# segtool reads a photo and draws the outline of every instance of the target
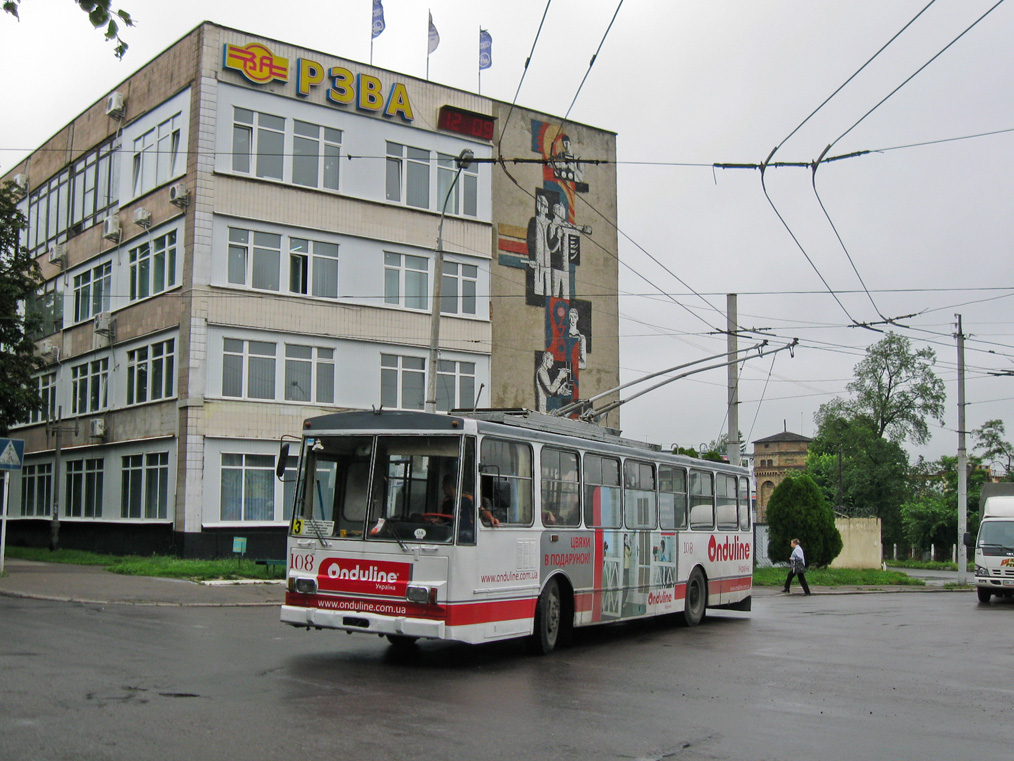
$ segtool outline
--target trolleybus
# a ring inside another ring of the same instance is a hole
[[[399,411],[345,412],[306,419],[300,446],[294,505],[287,543],[287,588],[280,621],[294,626],[376,634],[402,646],[423,638],[479,643],[525,637],[534,652],[545,654],[567,640],[575,627],[672,614],[692,626],[701,622],[709,608],[750,609],[753,557],[749,477],[745,468],[672,454],[589,423],[520,410],[481,411],[444,414]],[[284,443],[278,474],[289,456]]]

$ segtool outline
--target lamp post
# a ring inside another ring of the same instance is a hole
[[[442,289],[443,259],[443,250],[442,231],[447,205],[462,171],[469,167],[475,155],[470,149],[464,149],[455,160],[457,170],[443,201],[438,228],[434,277],[433,298],[431,308],[430,342],[428,367],[427,390],[425,404],[425,412],[436,412],[437,369]]]

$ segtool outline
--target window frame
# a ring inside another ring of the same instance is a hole
[[[540,450],[540,513],[543,524],[547,527],[575,528],[581,526],[582,519],[581,480],[581,457],[578,451],[565,448],[543,445]],[[573,478],[566,478],[568,471],[563,457],[573,458]],[[563,504],[568,493],[573,497],[572,511],[565,511]]]

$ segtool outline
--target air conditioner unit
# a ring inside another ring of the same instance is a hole
[[[24,196],[28,191],[28,178],[26,174],[18,174],[13,177],[13,181],[17,192]]]
[[[58,360],[59,356],[59,347],[51,341],[47,340],[41,343],[39,349],[40,356],[47,362],[54,362]]]
[[[65,267],[67,263],[67,243],[58,243],[49,249],[48,256],[49,263],[54,264],[58,264],[62,267]]]
[[[125,114],[125,108],[126,106],[124,97],[119,91],[114,91],[108,97],[106,102],[105,111],[106,115],[116,119],[121,120]]]
[[[143,207],[139,207],[134,212],[134,223],[142,228],[149,229],[152,223],[152,215],[150,211]]]
[[[93,329],[96,333],[111,334],[113,327],[113,315],[109,312],[100,312],[95,315],[93,321]]]
[[[115,215],[105,218],[103,228],[103,237],[109,240],[115,241],[119,241],[121,232],[119,217]]]
[[[189,192],[183,183],[176,183],[169,188],[169,197],[170,203],[180,208],[185,209],[189,203]]]
[[[106,434],[106,424],[104,418],[94,418],[89,421],[89,433],[92,438],[103,438]]]

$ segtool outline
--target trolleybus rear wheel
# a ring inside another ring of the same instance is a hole
[[[555,579],[551,579],[548,583],[537,601],[534,624],[534,631],[528,640],[529,648],[535,655],[546,655],[553,651],[560,635],[562,608],[559,586]]]
[[[707,584],[703,573],[699,567],[692,571],[686,585],[686,591],[685,608],[683,614],[683,622],[688,626],[697,626],[705,618],[707,601]]]

